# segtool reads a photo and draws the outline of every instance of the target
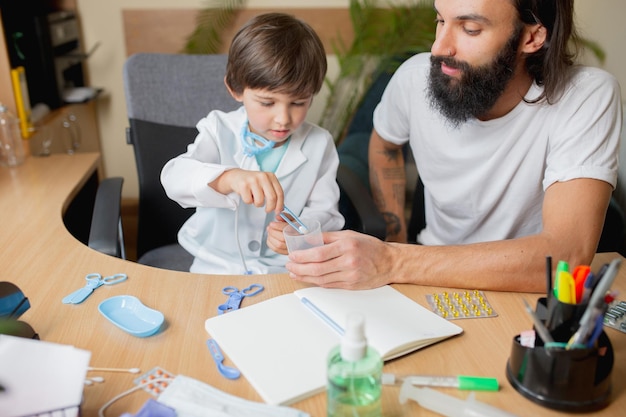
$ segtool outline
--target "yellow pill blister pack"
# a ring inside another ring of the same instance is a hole
[[[483,292],[478,290],[467,290],[456,292],[445,292],[425,295],[432,310],[438,315],[446,319],[450,320],[468,318],[479,318],[494,317],[498,315],[492,308]]]

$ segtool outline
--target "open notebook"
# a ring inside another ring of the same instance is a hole
[[[223,352],[242,373],[266,403],[286,405],[323,391],[326,385],[326,360],[330,350],[340,342],[340,334],[301,301],[304,297],[339,326],[343,327],[349,312],[361,312],[365,317],[367,343],[380,353],[384,360],[392,359],[462,332],[461,328],[437,315],[389,286],[374,289],[354,291],[313,287],[303,289],[234,311],[207,319],[204,328],[219,344]]]

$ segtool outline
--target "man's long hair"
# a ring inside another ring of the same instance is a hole
[[[571,73],[570,69],[574,65],[579,49],[578,37],[574,23],[574,0],[512,0],[517,10],[521,21],[526,24],[541,24],[547,29],[546,41],[542,48],[526,57],[526,69],[538,84],[544,86],[544,90],[540,96],[530,102],[540,102],[545,100],[549,103],[554,103],[561,97],[568,82]]]

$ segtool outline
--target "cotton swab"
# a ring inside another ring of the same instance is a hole
[[[92,367],[88,367],[87,370],[90,371],[114,372],[126,372],[135,374],[140,372],[142,371],[138,368],[122,369],[124,368],[104,368]]]
[[[84,384],[88,386],[90,386],[94,384],[95,383],[100,383],[104,382],[104,378],[99,376],[94,376],[96,377],[93,377],[85,379]]]

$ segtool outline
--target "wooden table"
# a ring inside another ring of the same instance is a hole
[[[265,286],[264,292],[244,300],[243,307],[303,287],[285,275],[243,276],[212,276],[160,270],[100,254],[86,247],[67,232],[62,220],[62,214],[87,177],[95,172],[99,164],[99,154],[89,153],[73,155],[55,155],[45,158],[29,157],[23,165],[13,169],[0,168],[0,210],[2,217],[0,264],[3,268],[0,279],[16,283],[29,298],[32,306],[21,318],[31,324],[45,341],[67,344],[91,351],[91,367],[140,368],[144,373],[158,365],[169,372],[195,378],[226,392],[251,400],[260,401],[260,397],[244,378],[232,381],[220,376],[205,344],[208,335],[204,329],[204,321],[215,314],[224,297],[220,289],[226,285],[242,286],[257,282]],[[385,364],[384,372],[447,375],[459,374],[497,377],[501,385],[500,392],[476,392],[477,399],[521,416],[555,416],[564,414],[537,405],[516,392],[507,381],[505,371],[513,337],[533,325],[523,309],[522,298],[534,305],[539,294],[485,292],[498,317],[455,321],[465,330],[461,336],[431,346]],[[158,334],[145,338],[133,337],[114,326],[97,311],[98,304],[106,298],[122,294],[134,295],[147,305],[164,313],[167,322]],[[626,407],[626,334],[607,328],[616,357],[612,375],[613,393],[610,405],[597,415],[622,416]],[[136,375],[119,373],[89,373],[105,376],[106,382],[84,388],[83,417],[96,416],[100,407],[114,396],[132,387]],[[110,274],[123,272],[130,277],[125,283],[98,288],[82,305],[61,304],[62,297],[83,285],[85,275],[92,272]],[[383,411],[385,416],[434,415],[411,401],[404,406],[398,403],[399,388],[385,386],[383,390]],[[106,415],[117,416],[124,412],[136,413],[150,396],[141,390],[123,398],[107,409]],[[425,296],[450,289],[404,285],[393,286],[424,306],[428,306]],[[323,393],[292,405],[315,416],[325,416],[326,399]],[[622,268],[613,288],[626,295],[626,269]],[[593,263],[594,270],[619,254],[598,254]],[[462,398],[467,396],[467,392],[445,389],[446,393]]]

